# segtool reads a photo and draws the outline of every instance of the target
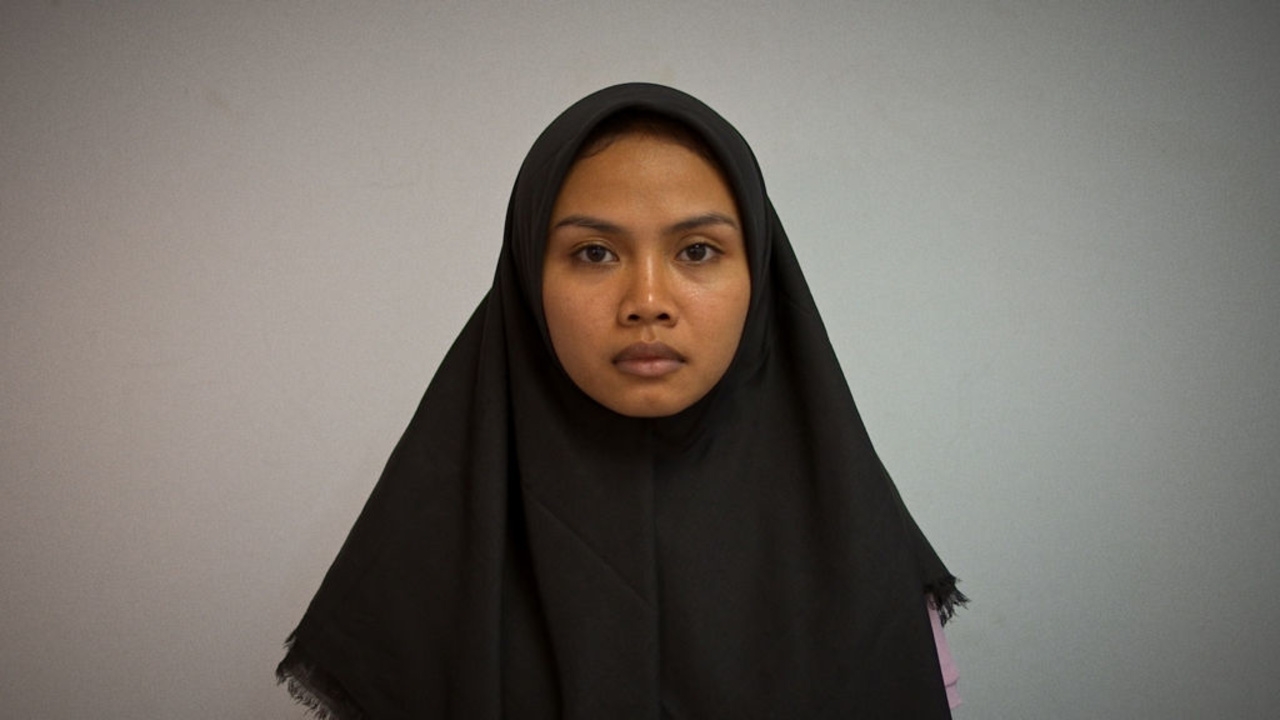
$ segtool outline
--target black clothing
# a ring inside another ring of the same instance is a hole
[[[601,90],[571,106],[543,132],[524,161],[511,200],[494,284],[445,358],[354,528],[293,636],[277,674],[299,698],[340,718],[571,718],[575,720],[689,718],[947,718],[949,713],[925,603],[931,593],[946,617],[958,596],[951,576],[913,523],[872,447],[795,256],[768,198],[753,153],[735,129],[702,102],[668,87],[633,83]],[[676,416],[654,419],[624,418],[597,404],[574,385],[555,359],[541,308],[541,267],[551,209],[580,144],[599,121],[628,108],[647,109],[682,121],[707,141],[736,196],[752,275],[752,298],[741,343],[727,374],[707,396]]]

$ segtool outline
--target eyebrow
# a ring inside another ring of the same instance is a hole
[[[719,225],[726,225],[736,230],[739,226],[732,218],[717,212],[708,212],[679,222],[668,228],[668,232],[674,233],[685,232],[708,226]]]
[[[708,226],[725,225],[738,230],[738,223],[728,216],[718,212],[707,212],[680,221],[666,228],[664,234],[680,233],[687,232]],[[578,227],[609,234],[625,234],[624,229],[613,223],[590,216],[575,214],[561,219],[552,226],[551,231],[566,227]]]

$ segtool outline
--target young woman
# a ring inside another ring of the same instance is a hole
[[[964,597],[910,517],[870,444],[796,259],[767,197],[754,155],[732,126],[696,99],[666,87],[632,83],[599,91],[568,108],[536,141],[517,176],[495,282],[442,364],[361,516],[296,631],[277,674],[297,697],[323,713],[342,718],[944,718],[950,715],[933,624]]]

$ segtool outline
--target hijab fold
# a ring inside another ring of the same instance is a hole
[[[295,632],[276,675],[323,718],[598,719],[950,717],[925,604],[929,595],[946,617],[963,595],[906,510],[872,447],[793,251],[767,196],[755,157],[735,129],[702,102],[669,87],[630,83],[601,90],[570,107],[542,133],[522,165],[510,202],[503,247],[492,287],[448,352],[346,542]],[[660,113],[687,125],[709,145],[737,199],[752,276],[752,298],[739,350],[725,376],[706,397],[672,418],[642,419],[620,416],[594,402],[573,384],[554,357],[541,306],[541,266],[552,205],[582,142],[599,122],[625,109]]]

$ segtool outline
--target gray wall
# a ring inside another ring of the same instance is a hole
[[[874,438],[912,508],[975,601],[949,631],[962,674],[963,718],[1262,717],[1276,713],[1280,526],[1280,139],[1280,11],[1274,3],[729,3],[188,3],[65,2],[0,5],[0,716],[18,718],[289,718],[301,715],[271,679],[282,641],[320,581],[443,353],[490,281],[508,192],[525,149],[560,108],[600,86],[636,78],[674,84],[718,107],[754,144]]]

